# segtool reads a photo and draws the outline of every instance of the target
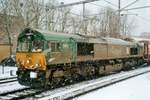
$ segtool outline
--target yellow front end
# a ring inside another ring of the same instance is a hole
[[[34,52],[36,53],[31,52],[33,53],[16,53],[16,58],[17,66],[22,69],[38,70],[46,70],[46,62],[45,55],[44,54],[40,52]]]
[[[34,87],[39,87],[44,86],[46,78],[45,75],[46,77],[46,64],[45,55],[41,52],[31,52],[33,53],[28,52],[28,53],[26,53],[20,52],[16,53],[16,60],[18,68],[17,74],[18,82],[22,85]]]

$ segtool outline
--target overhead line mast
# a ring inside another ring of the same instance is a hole
[[[121,10],[120,12],[121,6],[121,0],[118,0],[118,26],[119,34],[121,30],[120,29],[121,22],[120,19],[121,21],[120,16]]]
[[[52,6],[49,8],[53,9],[65,7],[73,6],[82,4],[83,6],[83,30],[86,35],[87,33],[87,31],[86,27],[85,23],[86,25],[85,20],[86,22],[85,17],[86,19],[85,11],[86,13],[85,8],[85,4],[88,3],[94,2],[97,1],[101,1],[99,0],[86,0],[82,1],[72,3],[64,4],[63,4],[56,6]],[[120,33],[120,23],[121,25],[120,20],[121,11],[132,10],[146,8],[150,7],[148,6],[136,8],[126,9],[124,9],[135,3],[140,0],[135,0],[135,1],[128,5],[123,8],[121,8],[121,0],[118,0],[118,15],[119,19],[118,17],[118,22],[119,26],[118,24],[119,31]],[[103,0],[106,2],[110,4],[113,4],[109,2],[109,1]]]
[[[84,0],[86,1],[81,1],[72,3],[66,4],[61,5],[52,7],[53,9],[58,8],[67,7],[76,5],[83,4],[83,28],[84,34],[87,34],[87,29],[85,23],[86,20],[84,19],[86,18],[85,13],[85,4],[88,3],[98,1],[100,0]]]

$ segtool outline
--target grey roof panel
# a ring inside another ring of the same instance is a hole
[[[67,38],[71,38],[75,40],[77,42],[81,42],[96,43],[107,43],[117,45],[124,45],[133,46],[137,44],[137,43],[127,41],[120,39],[113,38],[107,37],[97,37],[87,36],[79,34],[70,34],[66,33],[56,32],[45,31],[38,29],[32,29],[39,32],[45,35],[46,38],[50,37],[50,35],[53,36],[59,36],[65,38],[63,39]]]
[[[125,41],[125,40],[113,38],[107,37],[103,39],[106,39],[109,44],[122,45],[130,45],[128,46],[133,45],[135,45],[131,42]]]

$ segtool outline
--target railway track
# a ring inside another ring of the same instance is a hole
[[[84,94],[95,90],[101,88],[105,87],[112,84],[125,80],[136,76],[150,72],[150,67],[144,67],[146,68],[142,68],[130,71],[120,73],[107,76],[96,79],[91,80],[82,82],[75,84],[59,88],[53,89],[32,89],[27,87],[27,88],[20,89],[12,91],[5,93],[0,93],[0,99],[3,100],[11,100],[30,99],[30,100],[32,99],[36,100],[37,99],[46,100],[44,99],[54,100],[71,99],[73,98]]]
[[[5,93],[1,93],[0,95],[0,99],[3,100],[14,100],[19,99],[17,100],[22,99],[28,96],[28,95],[32,95],[33,92],[35,92],[35,90],[28,88],[22,88],[24,89],[20,89],[12,91]]]
[[[4,78],[0,79],[0,84],[2,84],[12,82],[17,81],[17,77],[7,77],[9,78]]]
[[[63,88],[58,89],[51,91],[43,92],[43,93],[39,95],[35,95],[34,98],[34,99],[43,100],[47,100],[45,99],[52,100],[62,100],[66,99],[64,100],[72,99],[81,95],[83,95],[92,91],[108,86],[116,83],[119,82],[126,80],[130,78],[132,78],[140,75],[145,74],[150,72],[150,67],[146,67],[148,68],[143,68],[134,70],[127,72],[123,72],[118,74],[112,75],[106,77],[100,78],[93,80],[88,81],[79,83],[74,85],[67,86]]]

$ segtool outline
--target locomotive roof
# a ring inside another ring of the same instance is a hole
[[[96,43],[106,43],[110,44],[123,45],[136,45],[136,43],[130,42],[120,39],[113,38],[107,37],[97,37],[87,36],[79,34],[71,34],[65,33],[55,32],[45,31],[38,29],[31,28],[27,28],[24,30],[30,29],[28,30],[32,30],[32,32],[37,33],[41,33],[39,34],[43,35],[46,40],[61,40],[59,41],[63,40],[61,41],[65,40],[64,41],[69,39],[73,39],[77,42]],[[24,33],[23,31],[22,33]]]
[[[55,38],[59,39],[63,39],[61,40],[66,39],[72,38],[75,39],[84,39],[78,35],[65,33],[61,32],[58,32],[46,31],[38,29],[34,29],[37,31],[43,34],[44,35],[46,40],[57,39]]]
[[[127,41],[120,39],[113,38],[107,37],[105,38],[109,44],[124,45],[135,45],[135,43]]]

